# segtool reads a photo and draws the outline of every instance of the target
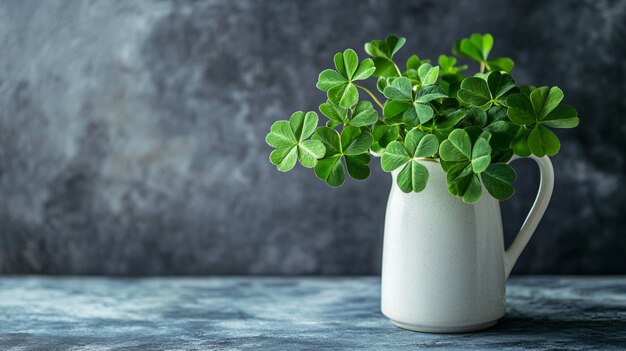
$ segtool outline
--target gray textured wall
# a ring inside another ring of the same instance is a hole
[[[294,1],[14,1],[0,2],[0,273],[156,274],[358,274],[379,272],[384,208],[391,179],[374,164],[372,177],[364,183],[349,181],[342,189],[329,189],[309,170],[300,169],[281,175],[267,160],[270,148],[262,141],[271,123],[301,109],[314,110],[325,96],[314,88],[317,72],[331,65],[333,53],[350,46],[362,53],[363,42],[392,33],[409,37],[401,59],[414,52],[432,58],[449,51],[453,39],[475,32],[492,32],[496,38],[495,54],[512,56],[518,64],[513,74],[519,82],[562,86],[567,102],[577,107],[582,118],[581,128],[562,132],[563,151],[553,160],[558,178],[551,207],[515,270],[522,273],[626,273],[626,238],[624,233],[626,204],[624,151],[626,146],[626,1],[529,1],[507,4],[497,1]],[[537,170],[524,160],[518,164],[518,195],[502,205],[508,240],[519,227],[536,191]]]

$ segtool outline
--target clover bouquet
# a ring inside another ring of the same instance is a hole
[[[397,171],[397,185],[404,192],[421,192],[427,185],[429,174],[421,162],[438,161],[446,175],[448,191],[468,203],[476,202],[482,194],[482,185],[495,199],[504,200],[514,195],[515,172],[507,163],[513,155],[542,157],[558,154],[560,141],[550,128],[574,128],[579,122],[577,110],[561,103],[564,95],[558,87],[539,87],[517,84],[510,74],[515,64],[510,58],[488,58],[494,42],[491,34],[475,34],[454,43],[452,56],[440,55],[436,65],[415,55],[411,55],[402,71],[393,57],[405,43],[405,38],[391,36],[365,44],[365,52],[372,57],[360,61],[355,50],[349,49],[334,56],[334,69],[326,69],[319,74],[317,88],[327,93],[327,100],[318,107],[327,120],[324,126],[319,126],[317,112],[295,112],[290,119],[274,122],[265,142],[276,149],[270,153],[270,160],[281,171],[290,171],[298,160],[304,167],[313,168],[318,177],[334,188],[343,185],[347,172],[353,179],[364,180],[370,175],[371,156],[381,157],[381,168],[387,172]],[[470,76],[463,75],[468,65],[457,65],[457,57],[477,61],[480,71]],[[376,76],[376,88],[386,100],[381,99],[360,82]],[[361,100],[360,90],[372,100]]]

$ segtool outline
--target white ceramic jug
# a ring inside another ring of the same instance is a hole
[[[504,249],[502,223],[499,202],[484,189],[480,201],[470,205],[449,193],[447,189],[445,175],[438,162],[424,160],[420,162],[429,170],[429,180],[425,190],[419,193],[403,193],[396,184],[397,171],[393,174],[393,183],[388,201],[384,234],[381,301],[383,314],[399,327],[417,331],[441,333],[466,332],[487,328],[495,324],[505,313],[505,282],[517,259],[532,235],[545,211],[551,196],[555,178],[549,157],[533,158],[539,166],[541,177],[540,187],[535,202],[518,235],[508,249]]]

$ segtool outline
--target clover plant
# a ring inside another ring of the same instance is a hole
[[[358,180],[365,180],[370,174],[371,155],[381,157],[381,168],[387,172],[397,171],[397,185],[404,192],[420,192],[426,187],[429,175],[422,162],[438,160],[446,175],[449,192],[468,203],[476,202],[481,196],[483,186],[495,199],[506,200],[514,194],[515,172],[507,163],[513,155],[542,157],[558,154],[560,143],[552,128],[575,128],[579,122],[577,111],[570,106],[561,104],[564,94],[558,87],[539,87],[517,84],[511,75],[514,63],[509,57],[489,58],[494,42],[491,34],[474,34],[453,44],[453,56],[440,55],[436,64],[412,54],[402,69],[393,58],[406,42],[405,38],[389,36],[384,40],[375,40],[365,44],[364,50],[370,57],[361,61],[355,50],[349,49],[334,56],[334,69],[326,69],[320,73],[316,86],[327,94],[327,99],[318,109],[327,119],[325,126],[319,126],[317,112],[295,112],[289,120],[275,121],[265,141],[276,149],[270,153],[270,161],[281,171],[289,171],[299,161],[302,166],[314,169],[316,175],[332,187],[342,186],[347,175]],[[467,65],[457,65],[458,56],[478,63],[479,72],[466,77]],[[360,83],[376,77],[377,95]]]

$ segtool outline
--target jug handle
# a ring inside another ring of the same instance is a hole
[[[527,216],[519,232],[509,247],[504,252],[504,262],[505,278],[508,278],[517,260],[529,241],[543,216],[548,205],[553,191],[554,183],[554,173],[552,164],[548,156],[541,157],[531,156],[529,158],[533,159],[539,167],[540,173],[540,182],[539,189],[532,207]],[[514,156],[509,162],[522,158]]]

